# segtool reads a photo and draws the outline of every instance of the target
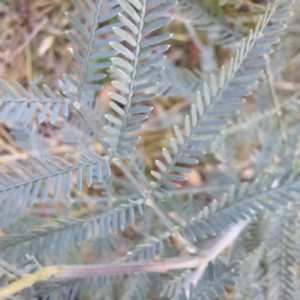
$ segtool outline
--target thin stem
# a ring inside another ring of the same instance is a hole
[[[54,279],[65,279],[82,278],[98,276],[111,276],[131,274],[137,273],[162,272],[166,272],[171,270],[197,268],[200,262],[200,258],[195,256],[187,256],[189,257],[178,258],[174,258],[160,262],[128,262],[113,264],[107,264],[87,266],[86,265],[80,266],[65,266],[63,271],[57,274],[52,277]]]
[[[185,269],[198,268],[188,276],[184,284],[184,288],[187,290],[191,283],[196,283],[201,277],[204,270],[208,262],[220,254],[226,247],[230,245],[245,227],[248,223],[248,221],[242,221],[233,227],[223,235],[219,237],[203,249],[199,251],[200,256],[191,256],[166,260],[162,262],[126,262],[111,264],[85,265],[63,266],[55,266],[47,267],[37,273],[28,275],[20,279],[6,287],[0,289],[0,299],[4,299],[26,288],[31,286],[40,281],[57,280],[66,280],[78,278],[85,278],[97,276],[112,276],[139,273],[156,272],[165,272],[177,269]],[[4,261],[5,267],[7,265]]]
[[[120,168],[121,170],[130,181],[132,184],[138,191],[145,201],[146,200],[148,199],[148,197],[145,192],[144,192],[140,186],[139,182],[137,180],[131,173],[124,163],[123,163],[121,159],[115,157],[113,160],[114,164]]]
[[[135,161],[134,162],[132,158],[129,158],[129,162],[134,170],[138,175],[138,176],[145,186],[146,187],[150,186],[149,185],[149,182],[146,176],[145,175],[138,166]]]
[[[0,259],[0,268],[1,268],[12,274],[16,275],[17,277],[21,278],[25,275],[23,273],[12,266],[4,261]]]
[[[155,272],[166,272],[170,270],[196,268],[200,262],[200,257],[193,256],[179,258],[166,260],[162,262],[127,262],[115,264],[82,265],[64,266],[55,266],[47,267],[40,271],[22,278],[6,287],[0,289],[0,299],[4,299],[16,293],[41,281],[58,280],[66,280],[80,278],[87,278],[97,276],[112,276],[129,274]]]
[[[171,232],[175,231],[174,230],[174,226],[172,222],[169,219],[163,212],[155,202],[149,199],[148,198],[147,204],[152,208],[155,213],[159,218],[165,225],[170,231]]]
[[[201,278],[206,267],[209,262],[214,259],[225,249],[236,239],[248,224],[249,220],[247,221],[241,221],[230,229],[225,233],[214,240],[204,248],[199,250],[199,257],[202,257],[201,262],[197,269],[191,272],[186,278],[182,286],[188,298],[191,283],[192,284],[195,285]],[[177,299],[178,293],[171,299],[173,300]]]

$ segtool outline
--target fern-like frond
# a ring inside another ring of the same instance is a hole
[[[12,225],[16,223],[21,221],[22,222],[23,217],[21,213],[19,212],[14,213],[16,214],[7,214],[1,213],[0,216],[0,227],[2,230],[6,230],[7,229]],[[33,219],[32,217],[31,220]]]
[[[297,293],[296,288],[296,271],[295,267],[296,253],[295,230],[296,232],[296,220],[297,214],[294,207],[292,205],[291,207],[282,209],[271,219],[268,237],[268,244],[267,261],[269,266],[267,276],[268,295],[266,299],[270,300],[273,299],[295,299]]]
[[[264,131],[259,137],[261,141],[261,149],[256,151],[249,157],[252,162],[255,176],[262,173],[267,174],[272,174],[277,172],[277,167],[274,163],[274,156],[279,157],[280,153],[283,153],[284,147],[282,140],[279,138],[274,136],[275,130],[268,131]]]
[[[51,182],[54,181],[54,185],[51,192],[55,199],[61,189],[65,195],[69,195],[72,185],[72,172],[76,172],[76,186],[78,191],[81,192],[83,177],[82,170],[86,168],[86,182],[88,186],[92,185],[94,175],[101,183],[103,174],[110,173],[110,168],[107,159],[97,155],[95,159],[85,154],[79,159],[69,155],[69,158],[76,164],[73,164],[59,157],[53,157],[53,160],[46,159],[42,160],[34,157],[28,160],[27,166],[19,162],[15,162],[13,167],[7,166],[10,176],[0,171],[0,203],[6,202],[3,205],[3,210],[6,214],[10,211],[15,212],[18,210],[23,210],[28,203],[31,205],[36,201],[37,196],[41,193],[41,200],[43,203],[50,192]]]
[[[73,151],[84,152],[90,152],[93,141],[93,135],[90,127],[85,124],[82,120],[78,118],[78,116],[74,114],[67,120],[63,120],[57,125],[59,128],[57,133],[60,140],[64,142],[67,145],[71,146]]]
[[[255,251],[244,258],[238,270],[241,276],[237,282],[237,285],[234,290],[234,294],[233,299],[254,300],[264,300],[265,298],[264,287],[266,279],[265,276],[265,272],[261,264],[264,251],[262,246]]]
[[[93,240],[98,236],[102,238],[111,233],[116,233],[119,229],[124,231],[126,224],[126,214],[129,223],[134,224],[135,222],[135,208],[142,216],[143,212],[142,206],[143,200],[138,200],[134,201],[130,200],[127,203],[120,206],[105,213],[84,219],[56,220],[57,224],[56,226],[47,226],[43,227],[39,230],[29,231],[28,233],[14,236],[4,237],[0,239],[0,249],[1,255],[8,258],[21,255],[21,253],[32,253],[39,256],[45,253],[48,254],[50,250],[54,247],[57,252],[69,247],[75,242],[79,245],[86,242],[89,238],[90,235]]]
[[[242,36],[239,32],[234,30],[231,25],[226,22],[225,17],[220,15],[214,16],[212,11],[212,3],[209,1],[206,2],[204,1],[197,3],[193,0],[183,0],[179,2],[178,8],[180,16],[182,16],[190,22],[200,31],[206,31],[217,32],[217,36],[214,42],[225,47],[228,47],[237,42],[241,40]]]
[[[283,16],[290,15],[288,10],[292,3],[288,0],[280,1],[276,0],[274,5],[268,8],[263,18],[261,18],[254,32],[251,31],[248,39],[243,39],[241,47],[237,52],[235,58],[231,59],[227,74],[226,74],[224,66],[218,79],[212,75],[209,84],[204,83],[202,93],[198,91],[197,105],[191,105],[191,115],[185,116],[185,137],[177,126],[174,127],[175,137],[171,139],[170,143],[173,153],[173,157],[165,147],[163,153],[167,165],[156,159],[156,165],[160,169],[161,173],[152,170],[151,174],[158,180],[152,183],[152,192],[157,198],[161,198],[161,195],[170,196],[168,191],[179,187],[180,185],[171,181],[181,182],[187,179],[183,176],[174,173],[189,173],[190,169],[186,167],[178,166],[176,164],[192,165],[198,163],[197,159],[191,157],[200,156],[205,153],[205,148],[211,144],[210,139],[220,134],[220,127],[229,123],[228,119],[238,113],[236,106],[245,101],[244,97],[251,95],[247,87],[255,82],[260,75],[262,68],[267,62],[265,56],[272,52],[272,44],[279,42],[278,38],[273,35],[284,30],[286,26],[280,22]]]
[[[113,66],[110,69],[118,76],[117,80],[112,81],[112,85],[116,88],[117,93],[111,91],[110,96],[112,100],[109,105],[115,114],[106,114],[105,116],[109,123],[104,128],[108,135],[107,140],[119,155],[123,157],[128,157],[132,152],[139,137],[130,133],[141,129],[141,122],[147,119],[147,114],[152,110],[152,106],[144,105],[142,102],[148,101],[155,97],[155,93],[147,92],[148,89],[154,87],[157,83],[152,77],[162,71],[163,53],[170,47],[167,45],[158,45],[165,42],[169,39],[170,34],[162,34],[152,35],[159,31],[162,27],[170,22],[172,18],[163,17],[163,13],[174,7],[176,3],[174,0],[162,1],[135,1],[119,0],[120,5],[125,12],[119,16],[124,28],[113,28],[115,33],[125,44],[118,42],[110,42],[111,47],[120,54],[112,59]]]
[[[278,108],[268,109],[245,116],[240,116],[235,122],[230,124],[222,129],[222,135],[225,138],[230,135],[233,135],[241,131],[250,131],[259,129],[262,126],[269,128],[269,124],[264,125],[262,124],[270,122],[272,125],[272,118],[274,118],[278,112],[279,109],[283,109],[288,111],[292,114],[292,111],[297,111],[299,108],[299,102],[298,97],[299,99],[300,92],[296,92],[296,93],[281,103]],[[223,138],[222,136],[218,138]]]
[[[186,277],[188,273],[185,271],[175,276],[166,282],[164,282],[164,286],[163,284],[160,294],[160,297],[166,297],[169,299],[180,290],[180,289],[185,277]]]
[[[156,88],[156,92],[161,95],[167,98],[170,97],[184,97],[187,101],[191,101],[195,96],[199,88],[199,86],[204,80],[204,74],[201,74],[200,70],[195,68],[196,69],[191,70],[175,67],[170,64],[166,64],[164,71],[158,76],[159,83]]]
[[[117,1],[110,1],[106,3],[102,0],[98,0],[94,2],[89,0],[84,0],[85,7],[81,4],[80,0],[71,0],[84,21],[82,22],[73,15],[68,13],[67,12],[67,17],[73,25],[78,33],[74,34],[72,31],[68,31],[67,34],[70,40],[77,46],[78,50],[70,49],[71,54],[78,65],[74,66],[74,70],[76,75],[76,79],[70,76],[66,75],[64,79],[75,87],[75,91],[73,93],[74,100],[88,103],[92,101],[93,92],[98,91],[103,87],[98,82],[105,78],[107,76],[105,70],[110,67],[111,63],[108,59],[117,53],[108,49],[108,43],[113,39],[100,39],[101,35],[111,32],[113,27],[120,27],[121,23],[117,22],[106,25],[108,21],[115,17],[119,13],[123,10],[119,8],[115,8]],[[104,60],[104,62],[99,62],[99,60]]]
[[[244,260],[242,261],[247,260],[247,256],[249,256],[255,252],[260,252],[265,246],[264,234],[264,230],[266,222],[265,223],[265,218],[261,217],[258,216],[257,219],[250,223],[247,227],[243,232],[241,236],[238,240],[237,242],[238,244],[240,240],[241,245],[237,246],[238,249],[239,247],[240,252],[242,252],[239,258],[239,261]],[[256,258],[260,256],[255,254]],[[237,260],[237,258],[235,259],[232,260]],[[236,253],[239,251],[235,251]]]
[[[209,207],[205,207],[197,217],[187,224],[183,224],[182,233],[187,236],[192,240],[196,240],[205,238],[209,235],[219,235],[231,225],[242,220],[254,220],[257,214],[263,216],[266,212],[263,210],[275,212],[278,206],[287,206],[289,202],[297,203],[297,196],[300,191],[297,186],[299,178],[299,174],[293,175],[290,171],[281,178],[276,181],[271,177],[258,177],[252,184],[244,183],[238,188],[233,187],[222,199],[219,203],[215,199]]]
[[[203,0],[144,0],[71,0],[73,10],[67,14],[62,26],[74,26],[66,33],[71,44],[70,52],[74,61],[73,72],[58,80],[59,92],[22,78],[27,86],[0,80],[0,145],[4,165],[0,171],[0,298],[21,299],[147,299],[217,299],[270,300],[297,298],[297,268],[300,261],[299,224],[300,179],[299,98],[299,42],[295,42],[298,18],[292,17],[293,9],[298,9],[300,0],[271,0],[263,13],[256,11],[247,1],[227,18],[224,13],[232,7],[232,1]],[[46,31],[38,33],[29,26],[27,42],[36,35],[37,41],[29,48],[39,46],[47,64],[62,57],[51,45],[54,37],[45,38]],[[185,47],[187,33],[181,34],[182,25],[174,37],[175,50],[168,51],[172,18],[184,24],[193,42]],[[169,134],[169,128],[175,127],[161,153],[154,153],[150,144]],[[198,63],[199,49],[202,71],[213,70],[212,76],[197,69],[177,68],[174,61],[192,66]],[[238,106],[247,100],[245,119],[238,116]],[[148,174],[151,155],[157,156],[152,173]],[[142,124],[151,114],[158,115],[145,124],[146,134],[141,132]],[[233,47],[239,48],[231,59],[226,55]],[[177,60],[184,50],[188,50],[183,60]],[[276,55],[271,55],[281,38]],[[241,284],[239,288],[229,288],[237,282]],[[47,5],[46,13],[56,11]],[[140,136],[145,136],[145,142],[139,143]],[[226,260],[219,258],[219,254],[226,254]],[[141,151],[135,151],[136,146],[142,146]],[[165,58],[167,53],[174,64]],[[224,64],[216,74],[220,62]],[[71,153],[64,157],[57,153]],[[237,269],[236,261],[243,261]],[[9,29],[8,38],[14,37]],[[258,23],[250,30],[254,20]],[[249,4],[249,14],[244,11]],[[8,70],[14,71],[15,63]]]
[[[273,140],[274,136],[271,132],[277,128],[277,115],[280,110],[283,110],[288,113],[291,120],[288,121],[284,119],[283,122],[290,124],[290,122],[295,122],[297,118],[297,112],[299,108],[298,98],[299,94],[297,91],[293,96],[285,100],[276,108],[268,109],[245,116],[239,116],[229,125],[223,128],[222,129],[222,135],[220,135],[211,143],[210,150],[221,163],[226,166],[229,172],[227,165],[230,167],[231,173],[239,170],[231,170],[236,157],[237,143],[241,143],[241,138],[244,142],[245,147],[250,146],[253,138],[257,136],[261,141],[261,147],[263,148],[271,146],[273,155],[280,157],[281,161],[279,167],[272,164],[267,165],[272,168],[268,172],[272,173],[275,167],[279,169],[275,170],[283,174],[286,169],[290,168],[293,159],[294,151],[298,137],[297,130],[293,129],[287,133],[288,139],[285,146],[280,139]],[[272,159],[265,150],[263,154],[262,151],[249,149],[250,158],[254,167],[258,166],[260,162],[266,163],[266,161]],[[266,141],[272,139],[274,143]],[[283,145],[285,150],[282,149]],[[260,165],[259,169],[262,169]]]
[[[20,123],[18,122],[13,126],[8,128],[9,132],[17,142],[19,148],[20,148],[28,153],[34,153],[35,156],[44,155],[47,153],[44,148],[45,145],[43,139],[41,135],[39,135],[38,129],[38,125],[34,123],[29,124],[31,125],[25,126]]]
[[[167,240],[170,236],[172,234],[168,233],[164,234],[160,237],[155,238],[157,237],[150,236],[148,237],[128,252],[126,257],[122,258],[122,260],[127,259],[132,260],[130,261],[145,260],[155,260],[156,255],[163,256],[165,251],[165,244]]]
[[[39,89],[35,83],[31,82],[29,83],[32,93],[30,93],[22,86],[17,82],[13,83],[14,87],[11,86],[3,80],[0,80],[0,101],[2,108],[0,112],[0,122],[2,122],[6,117],[12,125],[19,121],[27,125],[31,120],[35,112],[42,106],[41,110],[38,115],[38,122],[41,124],[52,107],[51,120],[52,125],[55,121],[62,106],[64,115],[68,116],[68,101],[59,94],[58,93],[54,94],[48,86],[44,86],[44,93]]]
[[[120,299],[120,300],[141,299],[145,299],[146,296],[149,290],[149,280],[146,274],[141,273],[141,274],[134,275],[127,279],[125,283],[125,290]]]
[[[208,299],[214,299],[220,296],[226,295],[226,290],[225,292],[224,286],[234,286],[236,283],[236,278],[239,277],[239,273],[235,272],[234,270],[238,265],[238,263],[234,263],[226,266],[220,258],[217,258],[215,262],[209,262],[208,266],[206,267],[202,276],[195,286],[192,283],[186,296],[184,289],[181,293],[179,297],[180,300],[194,300],[199,299],[203,300]]]

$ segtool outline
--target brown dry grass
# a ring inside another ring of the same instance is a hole
[[[65,32],[69,25],[63,12],[72,10],[72,6],[71,1],[61,1],[57,0],[45,1],[15,0],[11,1],[7,0],[0,4],[0,17],[1,21],[0,26],[1,33],[0,38],[0,73],[2,77],[9,81],[14,80],[20,81],[24,86],[30,80],[43,83],[48,85],[53,88],[57,88],[57,79],[61,77],[63,73],[70,71],[71,58],[68,52],[68,41],[66,37]]]

